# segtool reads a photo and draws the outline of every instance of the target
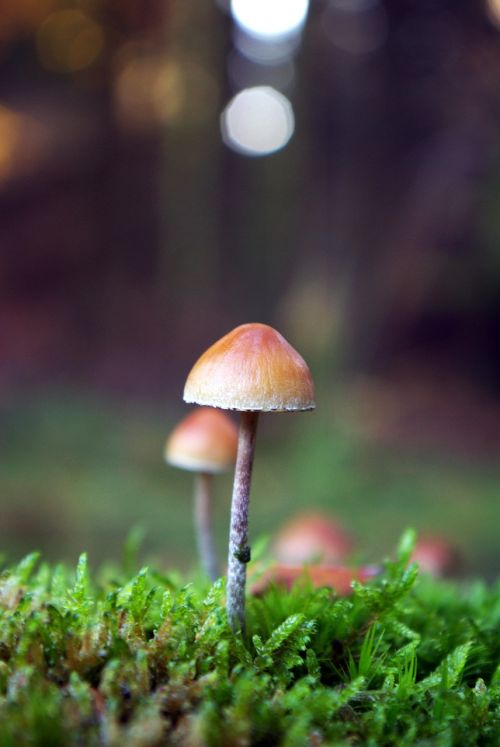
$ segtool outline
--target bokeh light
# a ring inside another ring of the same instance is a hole
[[[0,104],[0,189],[4,188],[10,182],[32,173],[37,169],[46,156],[50,146],[50,132],[38,121],[31,117]]]
[[[500,29],[500,0],[486,0],[486,9],[488,17],[495,26]]]
[[[0,106],[0,184],[6,180],[12,171],[15,151],[18,144],[19,132],[19,119],[17,115],[5,107]]]
[[[102,51],[104,43],[104,36],[102,28],[92,19],[80,10],[68,10],[56,11],[50,15],[39,28],[36,36],[37,50],[41,64],[49,71],[63,73],[73,73],[84,69],[96,61]]]
[[[16,37],[20,33],[24,34],[37,28],[45,19],[57,4],[58,0],[9,0],[3,0],[0,4],[0,39],[2,40]]]
[[[309,5],[308,0],[231,0],[231,12],[238,25],[248,33],[260,37],[278,37],[293,33],[301,29],[306,19]]]
[[[114,88],[115,108],[118,121],[126,130],[146,130],[162,125],[198,125],[215,116],[219,93],[217,84],[210,72],[196,59],[180,59],[143,48],[139,45],[130,44],[120,51],[115,61],[115,84]]]
[[[294,116],[290,101],[283,95],[271,87],[267,86],[257,86],[242,91],[233,98],[222,114],[221,123],[223,141],[232,149],[243,154],[251,156],[261,156],[273,153],[284,147],[292,136],[294,129]]]
[[[301,39],[299,33],[290,34],[285,36],[266,38],[257,37],[249,34],[241,29],[236,28],[233,38],[234,45],[239,52],[250,61],[255,62],[261,65],[271,65],[280,64],[292,58],[299,48]]]
[[[181,74],[178,67],[166,60],[147,56],[128,59],[121,67],[117,75],[115,86],[115,105],[118,119],[122,125],[129,129],[141,130],[160,123],[175,120],[180,114],[184,101],[184,93]]]

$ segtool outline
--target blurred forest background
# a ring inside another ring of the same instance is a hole
[[[140,523],[146,530],[145,553],[164,565],[193,565],[190,476],[162,464],[163,440],[183,413],[182,389],[186,374],[203,349],[238,324],[256,320],[275,325],[306,358],[316,379],[318,408],[314,414],[265,416],[261,423],[250,519],[252,536],[275,531],[287,516],[306,507],[320,507],[337,516],[357,539],[360,559],[375,560],[389,553],[405,525],[447,537],[460,547],[466,573],[499,573],[500,404],[500,0],[316,0],[302,3],[302,17],[287,31],[245,28],[244,3],[206,0],[4,0],[0,5],[0,550],[12,558],[37,547],[53,558],[73,558],[86,548],[94,561],[117,556],[129,528]],[[277,131],[266,111],[240,108],[234,134],[228,105],[236,95],[262,85],[282,112]],[[222,556],[228,528],[230,478],[218,480],[217,533]],[[279,2],[267,0],[265,17],[279,19]]]

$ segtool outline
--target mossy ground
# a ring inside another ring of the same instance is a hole
[[[383,575],[365,587],[356,585],[350,598],[336,598],[330,590],[297,585],[290,593],[273,588],[261,598],[248,598],[248,627],[245,637],[230,632],[225,616],[223,579],[211,587],[200,579],[191,582],[147,568],[131,574],[131,553],[125,569],[104,569],[92,581],[83,555],[75,571],[47,565],[33,555],[4,572],[0,580],[0,743],[1,747],[95,745],[153,747],[163,745],[240,747],[247,745],[282,747],[354,744],[381,745],[499,745],[500,730],[500,585],[489,588],[480,582],[461,586],[424,578],[407,562],[412,545],[408,534],[400,545],[398,562],[386,564]]]

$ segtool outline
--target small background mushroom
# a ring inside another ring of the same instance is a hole
[[[351,552],[353,548],[353,541],[339,522],[335,520],[325,513],[318,511],[311,511],[298,514],[284,524],[274,539],[272,546],[272,553],[277,562],[283,564],[296,564],[320,562],[327,564],[336,563],[345,559]]]
[[[452,576],[460,571],[462,562],[459,551],[456,545],[449,540],[443,537],[435,535],[423,535],[418,538],[410,560],[417,562],[422,572],[435,576]]]
[[[237,428],[228,416],[217,410],[205,406],[192,412],[177,425],[165,444],[165,459],[169,464],[195,473],[194,516],[199,556],[204,570],[213,581],[219,577],[219,566],[215,549],[212,522],[212,489],[213,475],[227,470],[234,464],[236,457],[238,435]]]
[[[291,589],[294,584],[302,582],[310,585],[315,588],[326,587],[330,588],[339,595],[348,595],[352,590],[352,581],[358,581],[364,584],[378,575],[381,571],[380,567],[374,566],[349,567],[342,565],[294,565],[276,564],[269,567],[251,586],[252,595],[259,596],[272,586],[277,586]]]

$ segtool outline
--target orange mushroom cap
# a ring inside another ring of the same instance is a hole
[[[252,323],[239,326],[216,342],[198,359],[188,376],[184,391],[184,401],[226,409],[245,411],[299,411],[315,409],[313,381],[308,367],[303,359],[278,331],[267,325]]]
[[[227,470],[236,460],[238,433],[237,427],[227,415],[215,409],[203,407],[192,412],[181,421],[171,434],[165,445],[165,459],[169,464],[184,469],[197,472],[218,473]]]

